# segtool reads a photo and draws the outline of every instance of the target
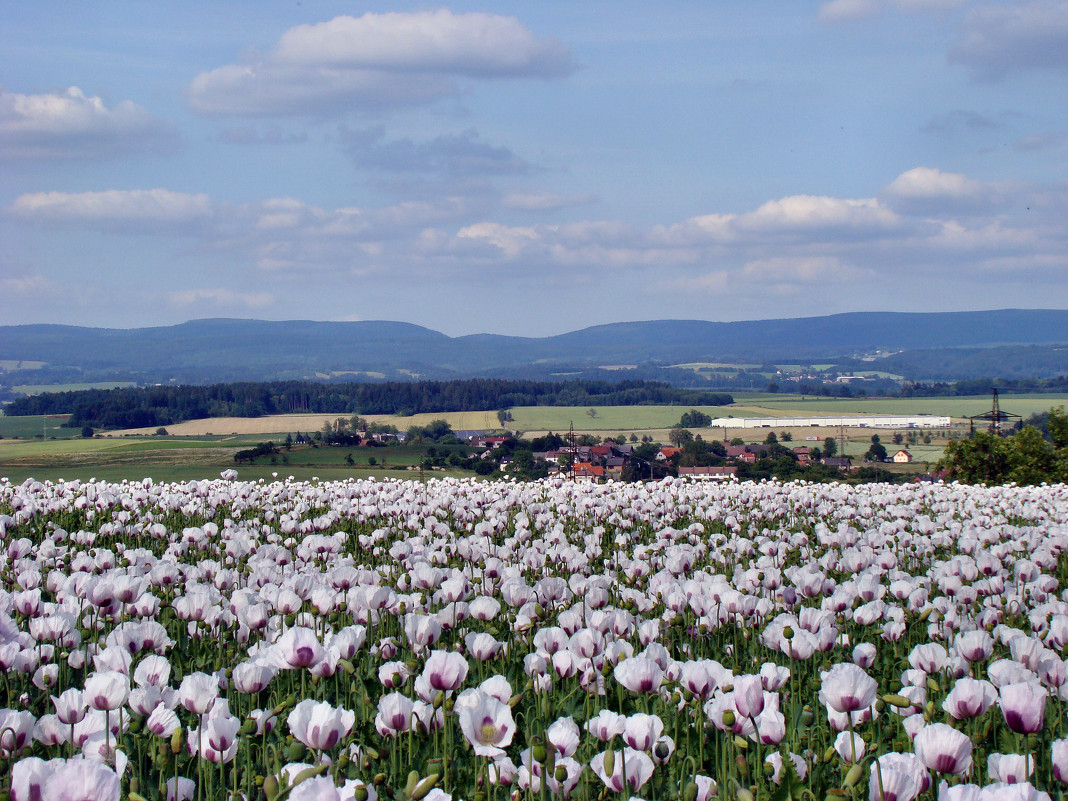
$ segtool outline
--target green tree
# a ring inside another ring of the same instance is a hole
[[[938,462],[938,467],[947,471],[950,478],[969,484],[986,483],[1003,483],[1008,481],[1013,468],[1013,450],[1010,441],[987,432],[980,432],[968,439],[951,441],[947,446],[942,460]]]
[[[823,456],[826,458],[834,457],[838,452],[838,447],[836,439],[833,437],[826,437],[823,446]]]
[[[887,452],[885,446],[879,440],[878,434],[872,437],[872,443],[865,455],[865,459],[870,462],[884,462],[887,458]]]
[[[1050,409],[1047,424],[1047,429],[1049,433],[1050,439],[1055,448],[1060,449],[1064,449],[1068,448],[1068,416],[1063,405]]]
[[[1057,452],[1053,445],[1046,441],[1038,430],[1031,426],[1027,426],[1010,438],[1012,467],[1009,478],[1019,484],[1032,485],[1051,480],[1057,471]]]
[[[693,441],[694,437],[693,433],[687,429],[675,426],[669,431],[669,441],[675,446],[680,447],[688,443]]]

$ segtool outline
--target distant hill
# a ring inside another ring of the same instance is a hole
[[[442,379],[494,375],[541,375],[557,366],[582,371],[622,364],[659,368],[688,362],[807,362],[856,359],[875,352],[928,351],[920,364],[937,362],[940,376],[952,372],[953,355],[944,349],[1068,344],[1068,310],[1000,310],[980,312],[924,313],[873,312],[790,319],[723,322],[666,320],[607,324],[550,337],[528,338],[485,334],[453,337],[413,324],[385,321],[337,322],[201,319],[165,328],[107,329],[52,325],[0,326],[0,360],[8,365],[20,361],[46,362],[27,383],[98,380],[198,383],[223,381],[328,378],[352,380],[394,380],[411,376]],[[892,363],[899,369],[913,362],[899,354]],[[30,370],[17,373],[28,380]]]

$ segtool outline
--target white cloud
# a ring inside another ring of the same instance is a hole
[[[876,275],[871,269],[862,269],[846,263],[835,257],[827,256],[802,257],[776,257],[748,262],[742,270],[742,274],[747,280],[757,283],[769,282],[776,284],[809,284],[824,281],[851,281]]]
[[[902,174],[886,187],[887,193],[898,198],[913,199],[946,199],[975,197],[984,191],[983,184],[961,174],[947,173],[934,168],[916,167]]]
[[[528,193],[514,192],[504,196],[501,201],[502,206],[509,209],[521,211],[556,211],[566,208],[593,203],[597,199],[591,195],[582,195],[564,196],[545,192],[541,193],[535,192]]]
[[[659,226],[651,232],[654,239],[664,244],[689,245],[704,243],[730,244],[770,239],[820,240],[864,238],[881,235],[900,223],[895,213],[874,198],[846,199],[823,196],[799,195],[768,201],[752,212],[740,214],[725,214],[717,213],[696,217],[668,227]]]
[[[126,100],[109,109],[100,97],[87,97],[79,87],[71,87],[64,92],[32,95],[7,92],[0,88],[0,158],[46,159],[108,156],[163,145],[174,138],[168,126],[152,117],[144,108]]]
[[[358,18],[342,16],[321,24],[296,26],[283,34],[274,50],[245,64],[231,64],[195,76],[188,89],[189,102],[196,112],[207,115],[282,115],[301,114],[343,116],[350,112],[428,103],[458,92],[457,78],[478,79],[530,77],[545,78],[566,75],[575,69],[568,49],[554,40],[538,38],[514,18],[480,13],[455,14],[447,10],[406,13],[366,14]]]
[[[172,303],[183,306],[195,305],[207,303],[217,306],[231,306],[235,305],[253,308],[261,308],[275,304],[276,299],[272,294],[265,292],[239,292],[222,288],[190,289],[171,292],[169,296]]]
[[[408,13],[365,14],[358,18],[343,15],[321,24],[296,26],[283,34],[274,53],[275,62],[282,64],[316,65],[359,70],[442,73],[480,77],[549,77],[569,73],[573,68],[568,50],[554,40],[537,38],[515,18],[483,13],[454,14],[446,9]]]
[[[891,8],[908,13],[944,13],[965,6],[969,0],[828,0],[819,6],[818,17],[823,22],[838,22],[873,17]]]
[[[872,17],[882,9],[879,0],[830,0],[821,5],[818,11],[818,17],[821,21],[835,22]]]
[[[1037,68],[1068,69],[1068,0],[1032,0],[1028,2],[995,5],[987,4],[970,10],[965,17],[962,34],[950,53],[951,60],[972,68],[979,77],[992,80],[1002,78],[1012,72]]]
[[[27,276],[4,278],[0,278],[0,293],[7,297],[39,295],[49,292],[54,292],[54,283],[40,275]]]
[[[77,193],[47,192],[24,194],[16,198],[10,209],[11,213],[21,218],[32,221],[85,223],[124,226],[129,225],[137,226],[182,225],[206,219],[213,213],[213,204],[206,194],[185,194],[157,188],[149,190],[113,190]]]

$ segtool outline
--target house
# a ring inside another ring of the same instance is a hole
[[[478,436],[470,439],[470,444],[475,447],[486,448],[498,448],[510,438],[503,436]]]
[[[594,465],[588,462],[581,462],[573,465],[572,476],[579,481],[592,482],[596,483],[602,481],[605,475],[605,467],[598,465]]]
[[[828,457],[824,459],[824,464],[831,467],[835,467],[843,471],[851,471],[853,467],[851,459],[847,457]]]
[[[662,462],[669,460],[682,451],[682,448],[671,446],[662,446],[655,457],[656,460]]]
[[[893,455],[893,462],[897,464],[911,464],[914,460],[913,456],[907,449],[902,449]]]
[[[797,456],[799,465],[804,466],[812,463],[812,449],[806,446],[801,446],[793,449],[794,454]]]
[[[679,478],[688,478],[705,481],[710,480],[714,480],[718,481],[727,480],[736,476],[738,470],[737,466],[705,466],[703,467],[680,467],[678,472]]]

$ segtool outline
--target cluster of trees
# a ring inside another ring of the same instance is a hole
[[[70,414],[68,425],[79,428],[87,425],[99,428],[132,428],[169,426],[186,420],[228,416],[249,417],[296,412],[352,414],[409,414],[470,410],[500,410],[515,406],[611,406],[688,404],[703,405],[724,405],[734,402],[729,394],[676,388],[665,384],[642,381],[605,382],[596,381],[539,382],[477,379],[470,380],[333,384],[314,382],[231,383],[206,386],[187,385],[48,393],[16,399],[5,411],[11,415]]]
[[[1042,483],[1068,482],[1068,416],[1062,406],[1050,410],[1045,422],[1047,435],[1033,425],[1028,425],[1007,438],[988,432],[980,432],[965,440],[950,441],[937,468],[946,471],[947,478],[967,483],[998,484],[1012,482],[1023,485],[1033,485]]]

